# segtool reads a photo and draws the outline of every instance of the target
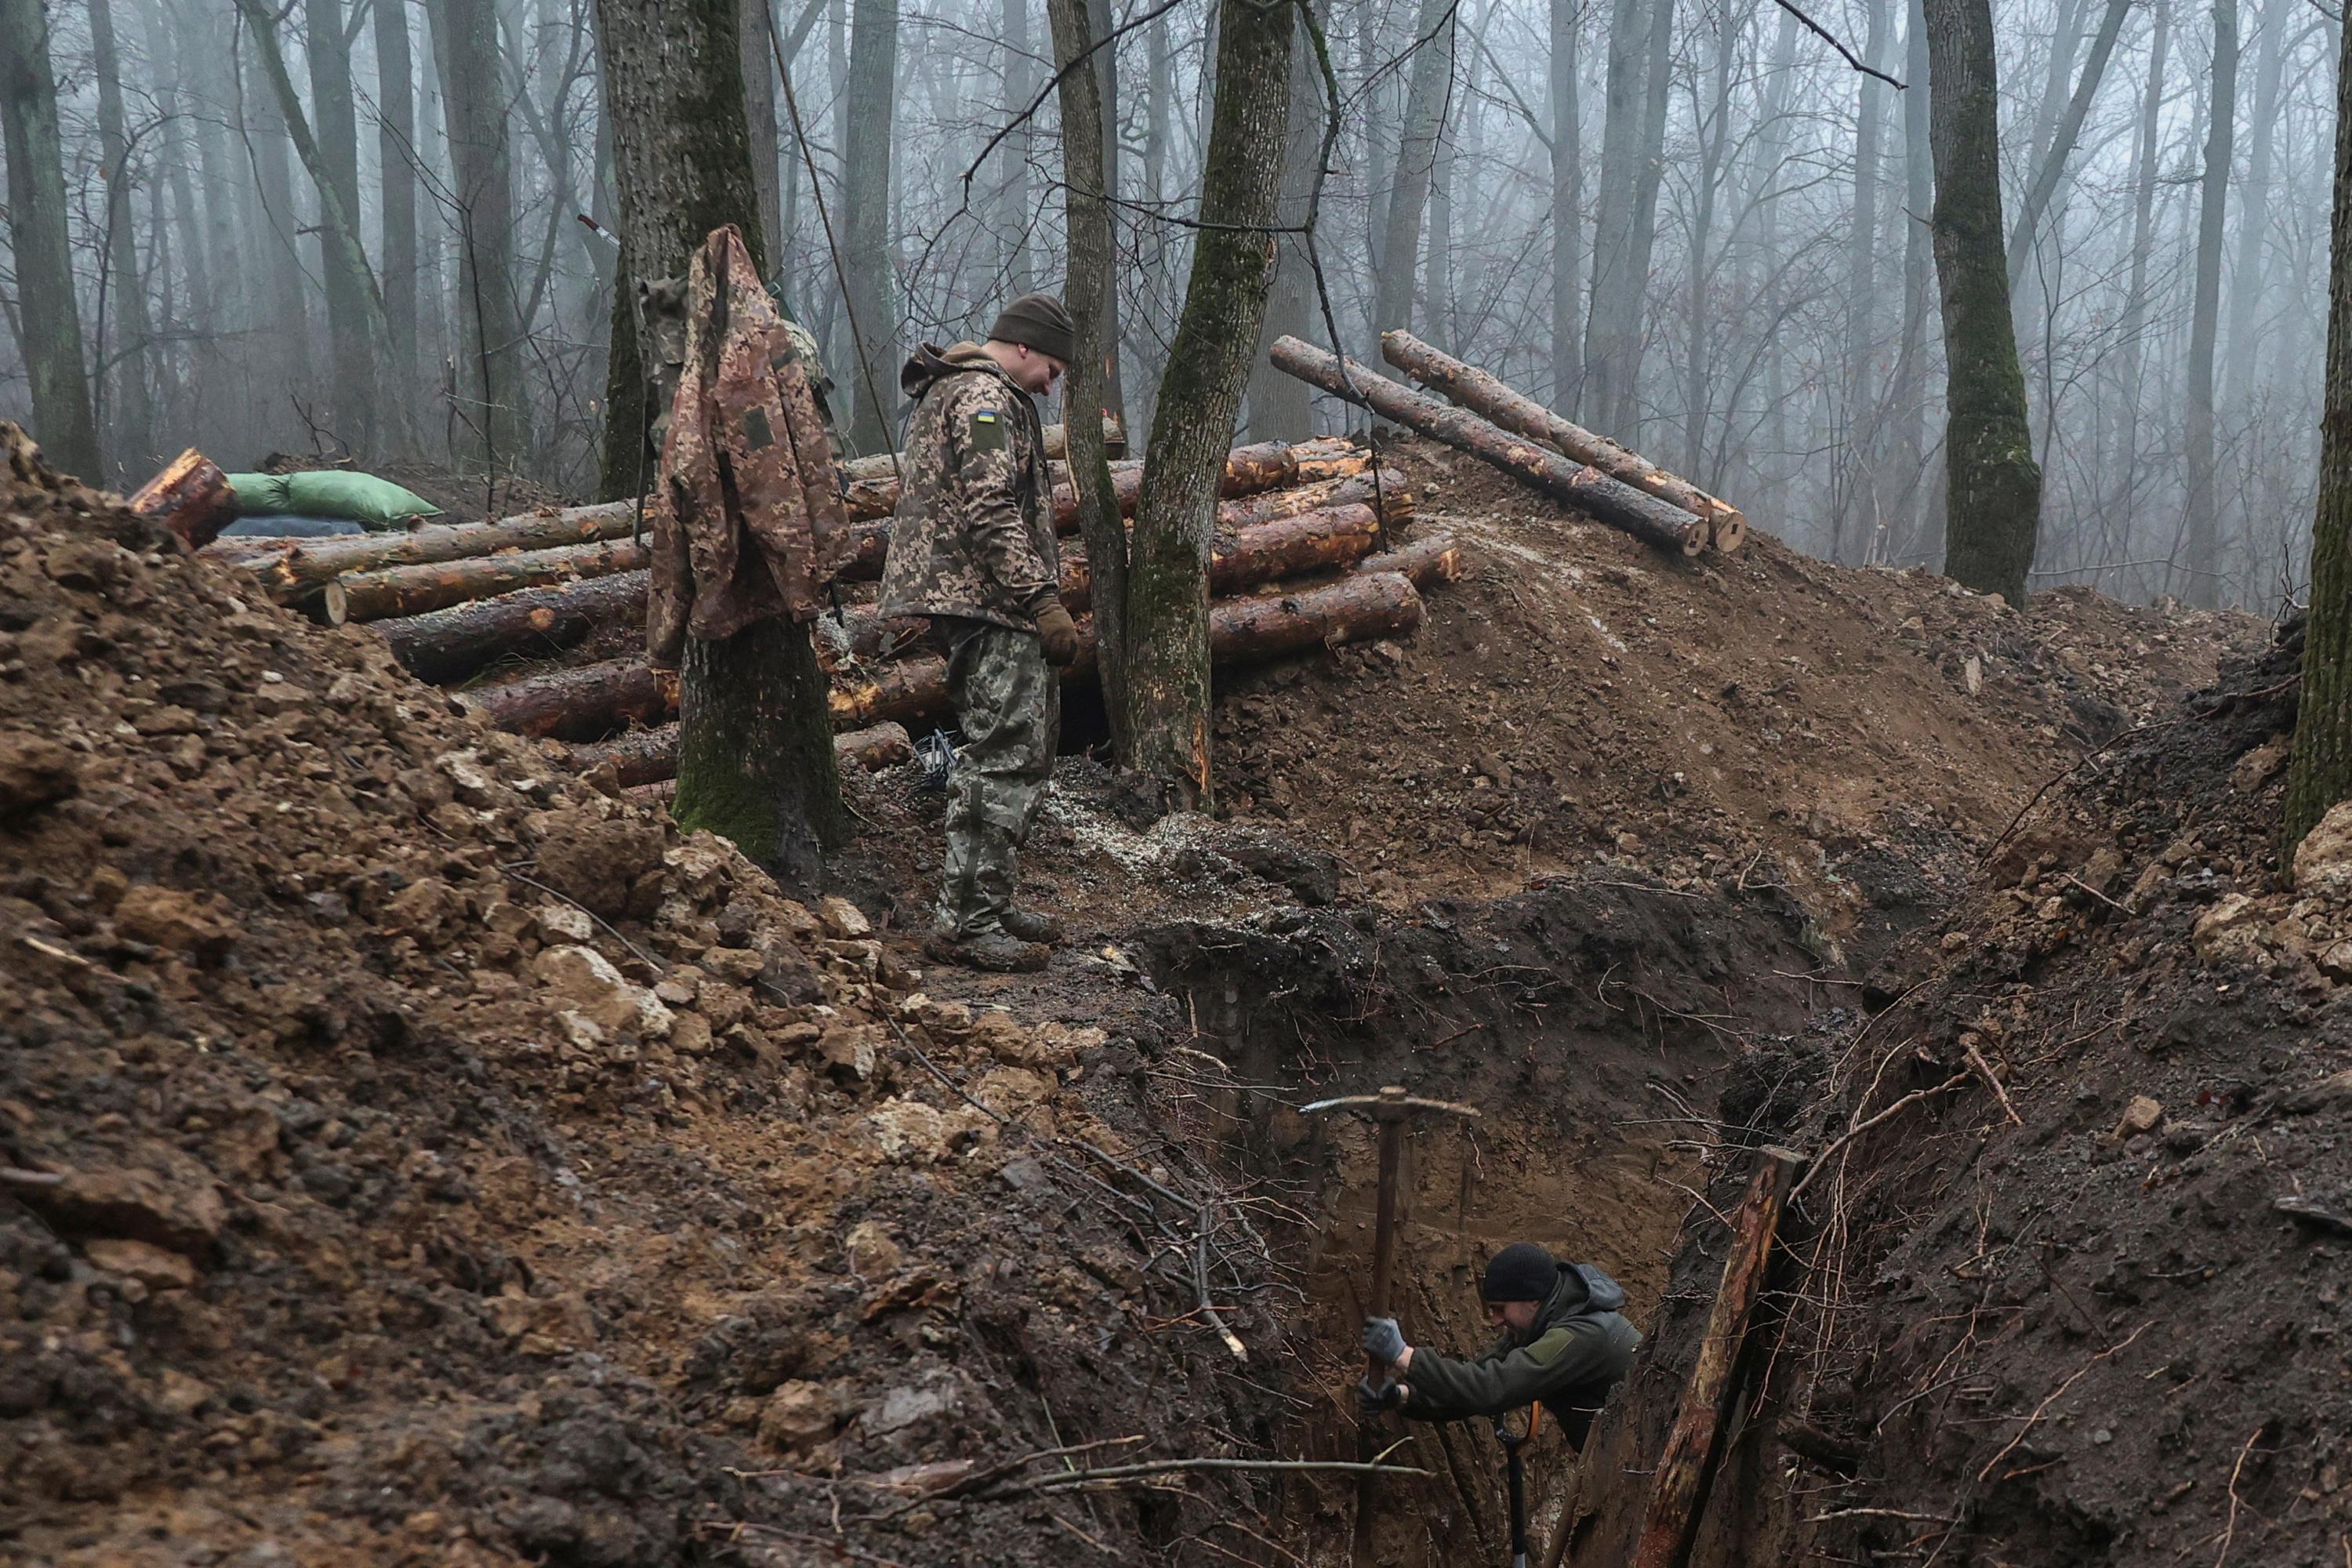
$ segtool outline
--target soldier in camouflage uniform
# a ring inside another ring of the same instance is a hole
[[[985,342],[921,347],[902,370],[901,386],[915,405],[905,439],[904,468],[878,608],[882,616],[927,616],[948,658],[950,691],[963,740],[950,781],[942,889],[926,953],[940,962],[1001,971],[1042,969],[1061,932],[1052,916],[1013,906],[1018,856],[1049,784],[1060,723],[1057,667],[1074,663],[1079,650],[1076,630],[1058,595],[1060,567],[1041,421],[1034,399],[1052,387],[1075,353],[1075,324],[1057,299],[1033,293],[1004,308]]]

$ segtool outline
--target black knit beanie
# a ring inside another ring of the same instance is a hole
[[[1524,1242],[1510,1244],[1496,1255],[1487,1265],[1481,1289],[1482,1298],[1489,1302],[1539,1301],[1547,1300],[1558,1282],[1557,1266],[1552,1256],[1539,1245]]]
[[[1038,292],[1020,297],[1004,307],[988,332],[992,340],[1028,346],[1068,365],[1076,357],[1075,321],[1062,301],[1049,293]]]

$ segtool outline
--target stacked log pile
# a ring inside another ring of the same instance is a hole
[[[265,594],[328,623],[365,622],[383,634],[403,663],[422,679],[457,688],[495,666],[550,661],[598,633],[643,626],[648,575],[636,505],[623,501],[480,523],[323,541],[223,540],[205,552],[247,570]],[[1228,457],[1211,554],[1212,654],[1221,664],[1262,661],[1297,649],[1407,633],[1420,623],[1423,586],[1459,576],[1462,557],[1449,536],[1401,540],[1414,503],[1405,475],[1344,438],[1238,447]],[[818,622],[817,650],[832,681],[831,708],[842,761],[878,768],[908,754],[905,725],[946,719],[946,664],[929,645],[922,621],[883,618],[869,603],[888,546],[889,510],[898,498],[898,458],[888,455],[844,465],[857,547],[841,577],[854,599]],[[504,730],[570,742],[583,770],[609,765],[626,786],[671,778],[677,752],[673,683],[657,679],[640,653],[598,662],[545,667],[458,696]],[[1092,679],[1091,572],[1074,540],[1064,544],[1063,599],[1079,621],[1085,651],[1066,679]],[[1056,528],[1076,532],[1076,504],[1063,463],[1053,461]],[[1141,464],[1111,465],[1120,510],[1130,517],[1140,490]]]

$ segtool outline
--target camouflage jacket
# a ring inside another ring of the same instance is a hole
[[[894,516],[879,605],[881,616],[958,616],[1034,631],[1035,613],[1057,593],[1060,572],[1042,427],[1034,402],[974,343],[960,343],[945,351],[925,344],[902,370],[901,386],[915,404],[905,441],[901,493]]]

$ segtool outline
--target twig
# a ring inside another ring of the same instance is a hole
[[[2022,1121],[2011,1100],[2003,1086],[1977,1046],[1970,1044],[1966,1050],[1967,1058],[1994,1092],[2012,1124],[2022,1126]]]
[[[2246,1460],[2268,1423],[2267,1419],[2249,1436],[2233,1467],[2228,1490],[2229,1512],[2215,1568],[2224,1568],[2233,1540],[2235,1525],[2241,1505],[2237,1491],[2238,1482]]]
[[[2152,1319],[2117,1344],[2095,1355],[2041,1402],[2028,1416],[2023,1426],[1978,1473],[1976,1479],[1979,1483],[1984,1482],[1997,1467],[2021,1444],[2046,1409],[2098,1363],[2126,1348],[2139,1337],[2152,1322]]]
[[[975,1494],[975,1500],[1003,1500],[1024,1496],[1050,1494],[1095,1484],[1125,1481],[1170,1473],[1202,1471],[1247,1472],[1315,1472],[1429,1477],[1434,1473],[1425,1468],[1373,1462],[1265,1460],[1229,1458],[1178,1458],[1074,1471],[1010,1484]]]
[[[1780,7],[1810,31],[1832,46],[1853,69],[1880,80],[1898,89],[1907,90],[1906,84],[1864,63],[1843,43],[1790,0],[1777,0]]]
[[[36,1188],[52,1187],[62,1184],[67,1178],[61,1174],[0,1166],[0,1185]]]
[[[658,976],[667,973],[666,968],[629,940],[603,918],[570,895],[525,875],[517,867],[500,866],[500,870],[519,882],[561,900],[578,909]]]
[[[1231,1330],[1212,1302],[1208,1269],[1209,1207],[1204,1202],[1196,1210],[1196,1230],[1193,1253],[1194,1277],[1200,1310],[1203,1317],[1215,1330],[1237,1363],[1247,1363],[1248,1353],[1244,1343]]]
[[[1811,1159],[1807,1171],[1791,1190],[1788,1201],[1791,1206],[1802,1194],[1815,1175],[1826,1167],[1831,1158],[1860,1135],[1882,1124],[1913,1104],[1936,1095],[1950,1091],[1969,1080],[1972,1074],[1962,1072],[1937,1086],[1914,1091],[1903,1097],[1879,1113],[1853,1126]]]

